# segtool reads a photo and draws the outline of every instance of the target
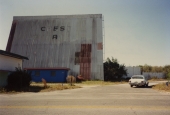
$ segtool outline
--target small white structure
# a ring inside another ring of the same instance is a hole
[[[15,67],[20,67],[22,68],[23,59],[29,60],[28,59],[28,58],[23,56],[8,52],[1,50],[0,51],[0,86],[6,86],[7,84],[7,78],[8,74],[12,71],[15,71]]]
[[[134,75],[141,75],[141,68],[137,66],[128,66],[127,68],[126,66],[127,72],[127,76],[123,76],[126,77],[132,77]]]
[[[157,72],[159,73],[153,72],[143,72],[143,75],[146,77],[148,77],[148,79],[155,78],[159,78],[157,79],[164,78],[165,78],[165,74],[162,72]]]

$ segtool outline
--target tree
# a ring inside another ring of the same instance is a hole
[[[161,66],[152,66],[151,68],[151,72],[163,72],[163,67]]]
[[[170,77],[170,65],[160,66],[152,66],[145,64],[144,66],[140,65],[138,66],[141,67],[141,71],[144,72],[161,72],[165,74],[165,78],[169,78],[170,79],[169,75]]]
[[[145,72],[151,72],[152,68],[152,66],[145,64],[142,69],[144,73]]]
[[[167,75],[168,83],[170,82],[170,71]]]
[[[167,65],[163,67],[163,72],[165,73],[165,77],[168,78],[169,77],[170,69],[170,65]]]
[[[118,63],[117,59],[114,59],[112,56],[112,59],[108,58],[107,59],[105,63],[104,61],[104,77],[105,81],[111,81],[120,80],[121,79],[123,75],[127,75],[127,69],[126,71],[125,66]]]

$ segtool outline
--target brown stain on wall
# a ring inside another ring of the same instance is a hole
[[[80,58],[81,61],[80,62],[80,73],[86,80],[90,80],[91,76],[91,44],[81,44],[81,50],[80,55],[81,53]]]

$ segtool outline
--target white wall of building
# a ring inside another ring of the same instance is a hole
[[[127,69],[127,76],[124,77],[132,77],[134,75],[141,75],[141,68],[136,66],[129,66],[125,68]]]
[[[22,69],[22,59],[19,59],[7,56],[1,55],[0,56],[0,70],[14,71],[15,71],[15,67],[21,67]]]
[[[165,74],[161,72],[156,73],[155,71],[155,73],[151,72],[143,72],[143,75],[146,77],[148,77],[148,79],[155,78],[164,78],[165,76]]]

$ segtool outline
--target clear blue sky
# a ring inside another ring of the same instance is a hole
[[[118,59],[119,63],[124,64],[127,66],[131,66],[142,65],[146,64],[156,66],[162,66],[170,64],[170,0],[0,0],[0,49],[5,50],[11,27],[13,16],[26,16],[49,15],[61,15],[84,14],[104,14],[105,34],[105,58],[109,57],[113,57]]]

